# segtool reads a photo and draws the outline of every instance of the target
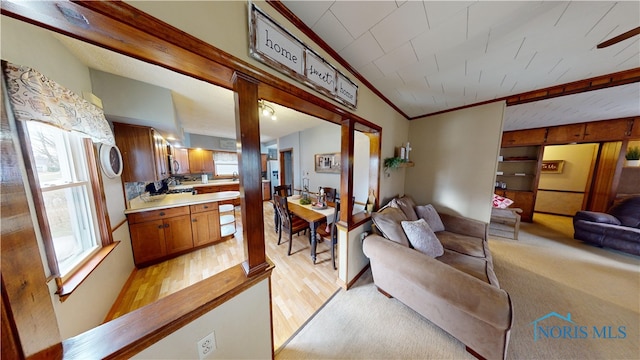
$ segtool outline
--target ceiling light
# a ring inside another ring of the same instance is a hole
[[[266,103],[263,99],[258,101],[258,106],[264,116],[270,116],[271,120],[275,120],[277,119],[274,108]]]

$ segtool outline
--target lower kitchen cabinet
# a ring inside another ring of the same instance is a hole
[[[168,255],[182,252],[193,248],[193,243],[191,227],[191,217],[188,215],[181,216],[164,220],[165,232],[165,241]]]
[[[221,219],[218,207],[218,202],[207,203],[133,213],[127,215],[130,231],[135,266],[141,267],[156,263],[203,246],[209,245],[221,240]]]
[[[221,239],[221,231],[218,207],[218,203],[207,203],[205,204],[191,205],[191,224],[193,239],[193,246],[196,247],[213,243]]]

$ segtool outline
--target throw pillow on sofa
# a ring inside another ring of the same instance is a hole
[[[405,195],[405,196],[398,198],[393,199],[389,202],[389,206],[400,209],[405,215],[409,221],[414,221],[419,219],[414,209],[415,203],[411,197]]]
[[[372,213],[371,217],[374,224],[384,237],[388,239],[399,243],[409,248],[409,242],[401,225],[401,221],[406,221],[407,219],[404,213],[398,208],[389,206],[385,206],[377,212]]]
[[[424,219],[421,218],[415,221],[402,221],[401,224],[404,231],[412,247],[422,253],[433,258],[439,257],[444,254],[444,248],[433,231]]]
[[[423,218],[434,232],[444,231],[445,227],[439,215],[434,207],[430,204],[417,206],[415,208],[418,217]]]

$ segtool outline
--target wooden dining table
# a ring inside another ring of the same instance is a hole
[[[326,209],[315,209],[310,205],[299,205],[299,198],[288,197],[287,200],[288,208],[291,213],[303,219],[309,223],[311,239],[311,259],[315,265],[316,259],[317,238],[316,240],[317,229],[319,225],[325,222],[329,224],[333,222],[334,208],[334,203],[328,202]]]

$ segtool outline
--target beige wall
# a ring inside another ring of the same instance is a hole
[[[503,123],[504,101],[489,104],[410,121],[409,138],[413,150],[410,154],[410,159],[415,163],[415,167],[406,169],[405,193],[411,195],[418,204],[432,203],[439,211],[465,216],[486,222],[490,221],[490,211]]]
[[[50,281],[48,285],[62,338],[66,338],[77,335],[102,323],[125,282],[134,268],[128,229],[126,224],[113,232],[114,241],[122,241],[94,272],[69,296],[65,302],[61,302],[55,292],[57,288],[54,281]],[[30,66],[81,96],[83,91],[92,91],[88,68],[80,62],[53,37],[41,29],[13,19],[2,16],[1,26],[2,40],[2,58],[20,65]],[[110,179],[103,175],[104,186],[103,190],[106,195],[108,211],[112,228],[124,220],[124,197],[120,178]],[[47,266],[42,244],[40,246],[42,259],[46,270]],[[34,228],[38,229],[33,208]]]
[[[133,359],[198,359],[197,345],[198,341],[213,332],[215,337],[216,350],[203,359],[271,359],[271,338],[269,292],[269,280],[265,279],[227,302],[207,313],[134,356]]]

